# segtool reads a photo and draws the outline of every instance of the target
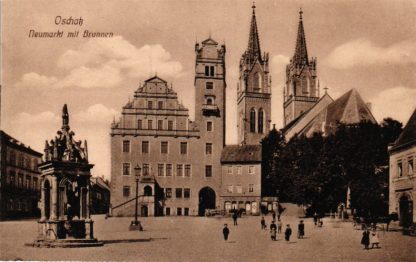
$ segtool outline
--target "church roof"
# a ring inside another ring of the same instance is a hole
[[[250,63],[254,63],[257,57],[261,62],[261,55],[260,44],[257,26],[255,11],[256,6],[253,3],[252,10],[252,16],[250,28],[249,37],[248,47],[246,53],[250,62]]]
[[[299,20],[297,37],[296,44],[295,52],[293,58],[293,63],[296,65],[304,64],[308,64],[308,55],[307,50],[306,41],[303,23],[302,16],[303,12],[300,9],[299,16]]]
[[[218,45],[218,42],[217,42],[210,37],[212,36],[209,36],[209,38],[203,41],[202,44],[207,45],[205,44],[212,45]]]
[[[397,149],[416,144],[416,108],[407,123],[402,132],[399,136],[395,142],[393,148],[392,146],[391,151],[397,150]]]
[[[147,83],[148,82],[161,82],[166,83],[168,82],[164,80],[156,75],[144,81]]]
[[[261,162],[262,157],[261,146],[262,145],[228,145],[223,148],[221,156],[221,163],[248,163]]]
[[[311,135],[316,132],[322,132],[325,134],[335,131],[339,123],[346,124],[356,124],[365,121],[376,123],[376,121],[368,107],[364,101],[359,94],[357,90],[352,89],[334,101],[325,108],[306,126],[302,132],[307,135]]]

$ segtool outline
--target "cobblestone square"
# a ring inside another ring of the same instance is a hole
[[[1,254],[0,260],[73,260],[140,261],[416,261],[416,243],[415,238],[404,236],[399,232],[380,232],[381,249],[364,250],[360,243],[362,230],[354,230],[351,222],[336,223],[324,218],[324,226],[320,228],[314,228],[312,219],[306,219],[305,239],[296,239],[298,218],[290,216],[282,216],[284,227],[287,223],[291,224],[293,231],[290,243],[286,243],[282,234],[278,234],[278,241],[271,241],[269,231],[260,229],[260,217],[245,216],[237,221],[239,226],[233,226],[232,218],[177,217],[140,218],[145,230],[142,232],[128,231],[128,226],[132,218],[110,218],[106,220],[102,217],[94,217],[96,237],[107,242],[103,247],[85,248],[36,248],[24,246],[24,244],[33,241],[36,236],[37,224],[35,220],[25,221],[12,221],[0,223],[0,233],[2,237],[0,245]],[[222,228],[224,223],[228,224],[231,231],[228,242],[223,241]],[[270,224],[271,216],[266,216],[266,224]]]

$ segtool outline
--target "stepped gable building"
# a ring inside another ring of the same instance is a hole
[[[319,91],[319,86],[317,78],[317,69],[316,71],[317,62],[316,58],[309,59],[307,49],[302,14],[304,13],[300,10],[299,15],[299,20],[295,51],[293,56],[286,68],[286,85],[284,89],[284,125],[287,125],[315,105],[320,96]]]
[[[268,53],[261,53],[259,36],[257,26],[255,11],[256,6],[252,5],[252,15],[250,28],[248,45],[247,49],[243,54],[240,60],[239,73],[239,82],[237,86],[237,115],[238,143],[243,144],[259,144],[260,141],[270,129],[271,107],[271,80],[269,74],[269,57]]]
[[[40,198],[41,186],[41,180],[40,173],[38,166],[41,160],[42,154],[25,145],[5,132],[0,130],[0,154],[1,158],[0,195],[0,220],[21,218],[24,217],[36,217],[40,215],[40,211],[38,207],[38,202]]]
[[[286,85],[284,89],[284,126],[282,130],[287,140],[289,140],[296,135],[303,135],[310,136],[314,133],[321,132],[324,136],[334,132],[339,124],[354,124],[365,121],[377,123],[368,106],[361,97],[356,89],[350,90],[334,101],[332,97],[326,92],[320,98],[319,82],[317,79],[316,66],[317,62],[316,58],[308,59],[304,29],[303,25],[302,10],[300,14],[296,44],[295,53],[286,69]]]
[[[390,160],[389,183],[389,213],[397,213],[400,221],[400,225],[404,227],[408,227],[416,223],[416,207],[415,203],[416,197],[416,172],[415,168],[416,158],[416,108],[400,135],[391,147],[389,147]]]
[[[111,199],[113,215],[130,215],[134,214],[135,184],[135,175],[140,175],[139,209],[142,216],[165,215],[204,215],[206,209],[216,209],[219,205],[219,192],[221,185],[221,170],[220,159],[222,150],[225,144],[225,90],[226,86],[225,77],[225,45],[219,45],[214,39],[210,38],[195,46],[196,57],[194,86],[195,90],[195,122],[190,121],[188,109],[178,102],[177,93],[168,85],[166,81],[156,76],[147,80],[135,92],[133,101],[128,102],[122,109],[122,115],[119,121],[112,124],[111,131]]]

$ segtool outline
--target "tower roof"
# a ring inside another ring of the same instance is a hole
[[[256,6],[253,2],[252,11],[252,16],[249,35],[248,47],[246,53],[248,57],[249,62],[252,63],[258,58],[261,62],[261,54],[260,45],[257,26],[255,11]]]
[[[307,50],[306,41],[303,23],[303,17],[302,19],[303,12],[301,9],[299,12],[299,20],[297,38],[296,42],[295,53],[293,57],[293,63],[298,65],[301,64],[308,63],[308,57]]]

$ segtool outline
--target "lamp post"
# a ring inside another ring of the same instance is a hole
[[[136,181],[136,185],[135,204],[135,220],[131,222],[129,229],[130,231],[135,230],[137,230],[142,231],[143,229],[140,223],[140,221],[138,221],[138,187],[141,170],[141,167],[137,164],[135,168],[134,167],[135,173]]]

